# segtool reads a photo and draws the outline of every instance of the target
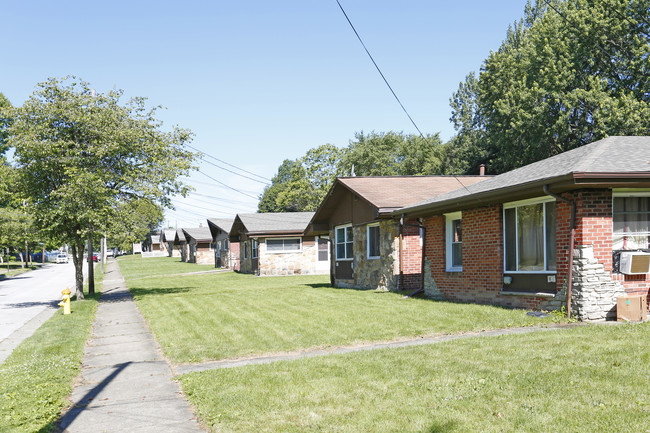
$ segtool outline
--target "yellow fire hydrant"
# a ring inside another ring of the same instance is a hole
[[[66,315],[71,313],[71,305],[70,296],[71,292],[68,287],[61,292],[63,296],[61,301],[58,305],[63,308],[63,314]]]

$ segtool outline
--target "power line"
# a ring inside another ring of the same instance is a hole
[[[256,182],[261,183],[265,185],[269,185],[269,183],[268,182],[259,180],[236,172],[220,166],[212,162],[205,159],[203,159],[203,161],[220,169],[236,175]]]
[[[200,170],[198,170],[200,173],[217,183],[225,187],[241,194],[257,200],[258,198],[247,193],[232,187],[214,178]]]
[[[249,174],[260,178],[265,180],[266,181],[272,182],[272,180],[265,177],[249,171],[234,165],[215,157],[204,152],[188,144],[186,146],[198,152],[223,164],[225,164],[236,169]],[[233,173],[236,174],[238,173]]]
[[[379,67],[372,56],[355,28],[341,4],[338,0],[336,0],[337,3],[349,24],[369,57],[382,78],[385,83],[415,128],[419,133],[422,138],[425,138],[423,133],[420,130],[406,109],[390,85]]]

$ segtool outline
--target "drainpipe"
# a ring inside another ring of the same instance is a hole
[[[575,244],[576,218],[576,204],[574,200],[570,200],[550,191],[547,183],[543,187],[544,192],[548,195],[558,200],[571,204],[570,233],[570,244],[568,268],[567,285],[567,299],[566,303],[567,313],[567,319],[571,318],[572,273],[573,269],[573,256]]]
[[[398,289],[403,291],[404,287],[403,263],[403,233],[404,221],[405,217],[403,213],[399,222],[399,281],[399,285]]]
[[[421,263],[421,289],[424,290],[425,288],[425,273],[426,259],[425,255],[426,249],[426,230],[423,219],[419,217],[418,221],[422,232],[422,237],[421,242],[422,240]]]

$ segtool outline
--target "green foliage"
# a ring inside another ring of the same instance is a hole
[[[4,158],[2,155],[7,151],[8,147],[6,142],[7,134],[7,129],[10,123],[10,118],[4,111],[12,107],[10,101],[0,92],[0,163],[2,163]]]
[[[29,198],[30,212],[34,217],[36,226],[49,238],[59,239],[72,245],[77,277],[77,295],[82,290],[81,263],[84,241],[91,233],[111,232],[114,227],[130,223],[125,218],[140,218],[136,203],[143,201],[160,206],[168,206],[172,195],[186,193],[188,188],[177,179],[190,170],[195,155],[182,147],[191,140],[191,131],[175,128],[170,132],[161,131],[162,123],[155,118],[157,108],[147,109],[144,98],[134,98],[124,104],[120,101],[123,92],[118,90],[95,94],[88,83],[69,77],[62,80],[54,78],[39,84],[38,88],[22,107],[12,108],[4,112],[13,120],[8,128],[7,143],[16,149],[14,157],[18,173],[19,194]],[[146,215],[156,218],[158,214],[154,212]]]
[[[550,1],[540,0],[534,5],[528,4],[523,18],[509,29],[502,46],[485,60],[478,81],[470,74],[451,99],[452,116],[458,135],[450,144],[456,170],[473,170],[480,162],[487,163],[491,172],[500,173],[586,144],[610,135],[650,135],[650,22],[648,18],[650,0],[588,0]]]
[[[351,142],[342,162],[342,171],[350,175],[354,166],[354,174],[358,176],[428,175],[438,174],[442,172],[444,154],[438,134],[430,135],[423,138],[418,136],[394,132],[380,133],[371,132],[367,135],[361,132],[355,135],[355,141]]]
[[[355,135],[356,141],[352,141],[347,148],[343,149],[327,144],[311,149],[302,157],[296,160],[285,160],[279,168],[278,173],[272,180],[272,185],[266,188],[260,199],[257,211],[264,212],[313,211],[317,209],[337,176],[350,176],[354,170],[355,175],[365,176],[415,175],[441,174],[444,169],[445,150],[438,135],[430,135],[424,138],[395,132],[366,134],[362,132]]]
[[[278,169],[277,175],[273,177],[272,184],[265,189],[258,205],[258,212],[281,212],[314,211],[323,199],[336,176],[341,175],[340,162],[341,156],[345,151],[331,144],[327,144],[311,149],[302,157],[294,161],[290,160],[285,160]]]

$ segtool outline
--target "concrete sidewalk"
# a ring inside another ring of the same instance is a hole
[[[93,334],[87,345],[82,366],[81,382],[74,388],[71,399],[75,405],[59,420],[58,426],[64,432],[74,433],[101,432],[159,433],[170,432],[202,432],[178,384],[173,381],[170,369],[126,287],[116,261],[112,259],[107,265],[102,294],[93,327]]]

